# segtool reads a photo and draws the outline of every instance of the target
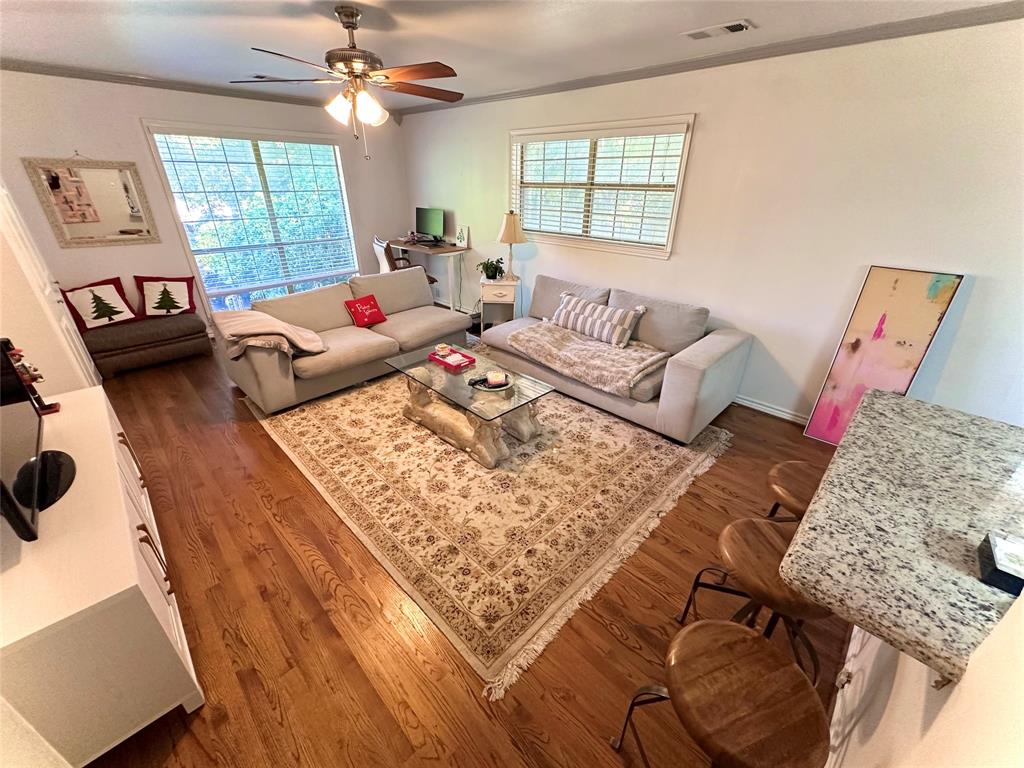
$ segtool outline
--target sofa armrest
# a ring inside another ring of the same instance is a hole
[[[732,402],[738,390],[746,365],[753,339],[748,333],[732,329],[721,329],[712,332],[672,357],[668,361],[657,413],[657,423],[659,431],[683,442],[689,442]]]
[[[220,334],[215,335],[217,351],[224,363],[225,369],[232,381],[254,402],[266,413],[271,413],[296,403],[295,379],[290,357],[285,353],[275,349],[252,346],[248,347],[240,358],[232,360],[226,355],[226,345]]]

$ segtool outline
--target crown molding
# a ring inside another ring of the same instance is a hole
[[[0,70],[76,79],[80,79],[187,92],[226,97],[275,102],[296,105],[321,107],[323,102],[310,98],[275,94],[253,90],[205,85],[191,82],[75,67],[71,66],[7,58],[0,58]]]
[[[605,85],[639,80],[801,53],[830,49],[896,38],[982,25],[1024,18],[1024,0],[1009,2],[958,10],[930,16],[887,23],[824,35],[809,37],[649,67],[634,69],[551,84],[538,87],[466,99],[454,104],[431,104],[403,109],[401,113],[406,116],[416,114],[458,108],[480,104],[556,93]]]
[[[466,99],[454,104],[439,103],[389,111],[400,125],[402,116],[448,109],[456,109],[472,105],[544,95],[610,84],[627,82],[783,56],[1013,20],[1024,18],[1024,0],[1005,2],[823,35],[804,38],[659,65],[560,82],[537,87]],[[304,106],[323,106],[320,100],[175,80],[0,57],[0,70],[113,83]]]

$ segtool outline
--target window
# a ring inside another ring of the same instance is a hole
[[[345,281],[358,271],[336,146],[327,144],[153,133],[180,220],[201,277],[212,310],[248,308],[252,300],[270,298]]]
[[[543,242],[548,234],[565,244],[668,258],[684,171],[692,115],[625,123],[607,123],[596,126],[512,132],[512,179],[511,206],[520,212],[523,228]]]

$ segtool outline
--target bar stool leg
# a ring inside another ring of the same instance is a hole
[[[771,508],[767,515],[768,518],[774,518],[778,512],[782,504],[776,501]]]
[[[797,621],[787,616],[782,616],[794,657],[798,665],[806,673],[807,671],[800,652],[797,643],[803,646],[811,663],[812,671],[810,678],[813,685],[817,685],[820,673],[820,661],[813,644],[803,630],[801,621]]]
[[[729,573],[719,566],[709,566],[700,570],[694,578],[687,600],[681,613],[676,617],[676,621],[681,624],[685,623],[692,607],[696,616],[696,593],[700,588],[742,597],[749,597],[745,592],[725,586]],[[717,582],[703,581],[702,576],[708,572],[718,573],[720,577]]]
[[[627,727],[629,726],[634,708],[660,702],[670,699],[666,686],[655,684],[648,684],[637,689],[630,699],[624,721],[618,737],[610,740],[610,744],[615,751],[620,751]],[[639,746],[639,734],[637,733],[637,738]]]

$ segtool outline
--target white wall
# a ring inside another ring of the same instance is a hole
[[[165,194],[141,122],[143,118],[172,122],[202,123],[214,126],[338,134],[356,247],[362,271],[377,272],[377,264],[371,246],[374,233],[396,236],[409,228],[412,213],[406,202],[400,129],[393,120],[369,134],[372,161],[363,159],[362,145],[320,108],[5,71],[0,73],[3,118],[0,133],[0,173],[52,272],[65,288],[112,276],[121,276],[131,300],[135,301],[134,274],[175,276],[189,274],[188,259],[178,234],[173,209]],[[20,161],[24,156],[69,157],[76,150],[91,159],[136,161],[161,239],[160,244],[60,249]]]
[[[927,361],[928,400],[1010,422],[1024,423],[1024,247],[1022,243],[1024,132],[1023,22],[1017,21],[778,58],[633,82],[407,116],[402,127],[409,178],[410,204],[444,207],[469,226],[472,248],[463,265],[463,307],[471,307],[478,297],[476,262],[506,251],[493,241],[508,200],[508,130],[691,112],[697,113],[672,259],[661,261],[548,245],[516,246],[517,270],[530,286],[538,272],[710,306],[716,320],[750,331],[758,338],[740,394],[771,409],[807,417],[870,263],[972,273],[977,278],[949,351]],[[431,271],[444,275],[440,260]]]
[[[838,692],[832,724],[831,755],[826,768],[1019,768],[1024,757],[1024,641],[1024,601],[1018,600],[973,654],[962,680],[936,691],[931,684],[939,675],[925,666],[860,629],[854,629],[846,665],[852,674],[849,684]]]

